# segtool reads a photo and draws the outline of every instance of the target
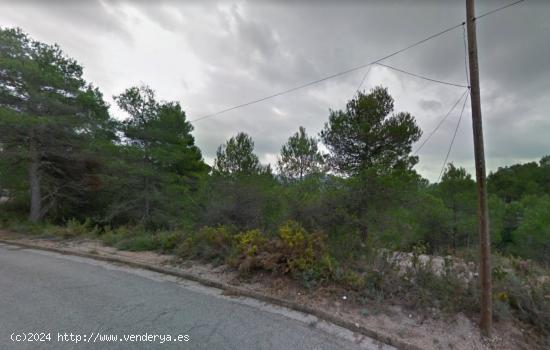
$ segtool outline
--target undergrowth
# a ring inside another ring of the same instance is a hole
[[[245,277],[257,271],[264,271],[279,275],[287,275],[309,289],[324,285],[334,285],[347,290],[349,295],[360,303],[397,303],[421,311],[431,312],[431,316],[456,314],[460,311],[475,318],[479,311],[479,281],[476,263],[453,257],[435,257],[426,255],[426,246],[416,244],[409,253],[398,253],[376,248],[371,245],[362,249],[362,254],[354,253],[354,260],[344,259],[346,255],[343,251],[337,257],[328,249],[326,236],[321,233],[311,233],[295,222],[289,221],[280,226],[275,234],[268,234],[256,229],[240,232],[227,226],[207,227],[188,233],[181,231],[166,231],[151,233],[140,227],[99,228],[86,221],[68,220],[65,226],[19,222],[10,222],[0,221],[5,228],[38,236],[53,236],[61,239],[82,238],[95,238],[119,249],[134,251],[155,251],[175,254],[181,258],[199,260],[215,264],[226,264],[235,268]],[[529,325],[540,334],[543,344],[550,344],[550,272],[532,261],[507,256],[493,255],[493,287],[494,317],[498,320],[516,320]]]

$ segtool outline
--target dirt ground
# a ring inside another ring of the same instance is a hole
[[[11,240],[48,247],[89,254],[126,259],[148,265],[165,266],[206,279],[220,282],[280,299],[292,301],[312,308],[321,310],[332,315],[365,327],[383,335],[389,336],[422,349],[457,349],[462,350],[481,349],[532,349],[527,332],[510,322],[495,322],[494,337],[490,340],[482,339],[475,323],[463,314],[458,314],[451,318],[438,316],[436,312],[432,315],[420,314],[404,309],[398,305],[378,304],[374,303],[365,305],[354,302],[345,290],[335,287],[325,287],[306,289],[300,286],[289,278],[278,277],[263,273],[257,273],[246,279],[240,278],[236,270],[224,265],[216,266],[193,261],[179,261],[174,256],[148,252],[136,252],[120,251],[115,248],[106,246],[96,240],[57,240],[33,238],[0,230],[0,239]]]

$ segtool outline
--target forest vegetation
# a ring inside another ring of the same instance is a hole
[[[284,274],[309,287],[336,283],[354,292],[358,299],[407,300],[411,307],[435,307],[452,312],[478,313],[478,275],[465,279],[456,270],[455,258],[477,265],[478,246],[475,181],[465,169],[449,163],[438,183],[431,183],[414,170],[419,158],[411,153],[413,145],[423,134],[412,114],[394,110],[394,101],[387,88],[379,87],[353,95],[342,110],[330,110],[320,135],[310,135],[300,125],[282,146],[276,166],[262,164],[255,152],[253,139],[243,131],[221,142],[212,166],[207,165],[193,137],[193,126],[178,101],[161,101],[150,86],[132,86],[113,98],[128,119],[114,120],[100,90],[84,80],[82,67],[56,46],[35,41],[19,29],[0,28],[0,189],[5,200],[0,205],[0,226],[16,231],[63,237],[92,236],[120,249],[168,251],[181,257],[231,265],[246,275],[261,270]],[[550,336],[550,280],[547,276],[550,263],[550,156],[543,156],[539,161],[502,167],[488,175],[488,184],[496,318],[512,318],[534,327],[547,342]],[[444,272],[434,273],[416,257],[422,254],[446,257]],[[401,273],[391,252],[410,252],[414,262],[407,272]],[[321,152],[321,142],[329,152]]]

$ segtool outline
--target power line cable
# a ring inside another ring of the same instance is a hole
[[[273,98],[290,93],[309,86],[334,78],[353,72],[387,59],[426,42],[449,32],[461,26],[465,26],[465,22],[453,26],[431,35],[412,44],[389,54],[371,62],[358,66],[312,81],[283,91],[241,104],[199,117],[189,121],[194,122],[209,118],[240,108],[261,102]],[[484,17],[493,13],[515,5],[524,1],[525,0],[520,0],[515,2],[490,11],[482,14],[475,19],[478,19]]]
[[[372,67],[372,64],[371,66],[370,64],[368,69],[364,75],[357,89],[355,90],[358,92],[359,92],[369,73]]]
[[[466,98],[463,103],[462,108],[459,119],[458,121],[452,138],[446,156],[439,176],[437,182],[439,182],[444,172],[445,168],[446,167],[448,158],[450,154],[457,134],[462,118],[466,103],[469,100]]]
[[[442,84],[454,86],[459,87],[466,88],[469,86],[460,84],[448,82],[431,78],[414,73],[395,67],[388,65],[380,63],[376,63],[374,64],[378,65],[400,72],[409,75],[422,79],[433,82]]]
[[[476,20],[484,17],[489,15],[507,8],[518,4],[526,0],[520,0],[515,2],[514,2],[495,9],[484,13],[474,18],[474,20]]]
[[[465,91],[453,105],[451,108],[444,117],[430,133],[428,136],[414,152],[414,155],[418,154],[418,153],[440,127],[445,121],[449,116],[455,108],[464,97],[467,94],[468,90],[465,90]]]
[[[439,182],[443,174],[456,136],[468,98],[467,97],[464,101],[459,119],[456,127],[447,153],[439,176],[437,182]],[[466,78],[468,82],[468,85],[470,85],[469,78],[469,73],[467,61],[467,47],[466,32],[465,23],[463,23],[463,32],[464,54],[464,62]],[[518,4],[526,0],[521,0],[505,5],[493,10],[484,13],[474,18],[476,20],[484,17],[507,8]],[[434,130],[430,136],[435,132],[441,123]],[[419,148],[415,153],[419,151],[426,141]],[[469,86],[467,90],[469,92]]]
[[[431,35],[408,46],[399,50],[393,52],[374,61],[339,72],[295,87],[270,95],[225,109],[219,111],[214,113],[208,114],[189,121],[194,122],[213,117],[223,113],[257,103],[295,91],[321,82],[347,74],[351,72],[356,71],[399,54],[405,51],[437,37],[447,33],[461,26],[463,23],[450,27],[435,34]]]

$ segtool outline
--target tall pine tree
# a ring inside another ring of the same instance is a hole
[[[40,221],[48,212],[81,200],[81,196],[98,186],[93,174],[97,164],[90,152],[85,152],[86,145],[95,138],[109,134],[109,117],[106,106],[99,91],[86,83],[82,77],[82,67],[74,60],[66,56],[57,45],[50,45],[35,41],[18,29],[0,29],[0,155],[5,163],[14,169],[25,167],[27,175],[27,183],[21,188],[28,188],[29,212],[29,220],[33,222]]]
[[[126,161],[120,164],[126,176],[121,179],[116,178],[114,185],[117,195],[109,211],[108,220],[122,218],[126,221],[141,224],[149,228],[172,226],[180,220],[191,193],[197,186],[197,182],[201,176],[207,173],[208,167],[203,161],[200,150],[194,143],[194,138],[191,134],[193,127],[186,119],[185,113],[178,102],[158,102],[154,92],[149,86],[130,87],[115,98],[120,108],[129,114],[129,118],[122,123],[122,130],[124,135],[121,155]]]

